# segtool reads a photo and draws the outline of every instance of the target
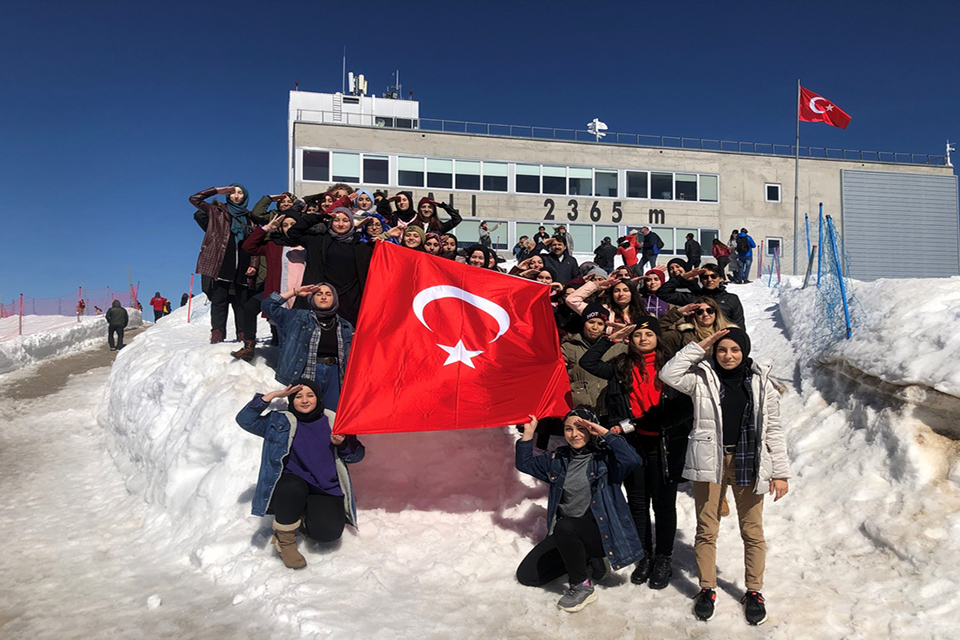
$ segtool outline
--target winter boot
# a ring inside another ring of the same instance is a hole
[[[223,341],[224,337],[223,335],[223,331],[219,329],[212,329],[210,339],[210,344],[217,344]]]
[[[724,491],[722,495],[722,499],[720,509],[720,516],[725,517],[729,516],[730,512],[730,508],[729,503],[727,497],[727,492],[724,487]]]
[[[254,340],[244,340],[242,348],[236,351],[231,352],[231,356],[249,362],[254,358],[256,341]]]
[[[305,558],[301,555],[296,546],[296,540],[297,532],[300,526],[300,520],[292,524],[284,525],[274,522],[273,527],[274,534],[272,540],[286,567],[293,569],[303,569],[307,564]]]
[[[714,616],[715,608],[716,593],[714,589],[707,588],[703,588],[695,598],[694,612],[697,619],[703,621],[709,620]]]
[[[241,343],[245,342],[245,337],[243,332],[241,331],[237,331],[237,343]]]
[[[755,626],[765,622],[767,618],[764,599],[761,593],[757,591],[749,591],[744,594],[741,601],[745,606],[745,616],[748,623]]]
[[[576,612],[581,610],[588,604],[596,600],[598,595],[594,587],[591,583],[589,578],[580,584],[572,585],[565,592],[557,604],[558,608],[568,612]]]
[[[650,576],[652,565],[650,554],[645,552],[643,558],[637,562],[636,567],[632,573],[630,579],[632,583],[639,585],[647,581],[648,577]]]
[[[654,560],[648,586],[652,589],[663,589],[668,586],[672,573],[672,557],[669,555],[657,555]]]

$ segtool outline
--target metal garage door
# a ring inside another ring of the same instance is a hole
[[[879,278],[942,277],[958,275],[960,271],[960,239],[958,235],[958,202],[957,177],[849,170],[842,170],[842,232],[850,266],[850,276],[856,279],[871,280]]]

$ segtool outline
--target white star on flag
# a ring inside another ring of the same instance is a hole
[[[472,368],[476,368],[470,359],[483,353],[483,351],[475,351],[467,350],[461,340],[454,347],[437,344],[437,346],[446,351],[449,355],[443,366],[449,365],[457,362],[461,362]]]

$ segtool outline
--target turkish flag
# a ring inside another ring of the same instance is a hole
[[[499,426],[527,422],[530,414],[541,417],[563,415],[570,409],[570,385],[561,353],[547,285],[461,263],[379,241],[373,254],[338,408],[334,432],[354,434],[468,429]]]
[[[824,122],[833,126],[845,129],[851,120],[850,116],[834,104],[821,96],[807,89],[801,87],[799,107],[799,120],[805,122]]]

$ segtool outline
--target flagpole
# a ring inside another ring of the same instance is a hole
[[[798,203],[799,173],[799,152],[800,130],[799,106],[801,97],[801,83],[798,77],[797,84],[797,94],[796,107],[798,112],[796,116],[795,171],[794,206],[793,260],[793,272],[796,276],[798,272],[797,246],[798,230],[798,212],[799,208]]]

